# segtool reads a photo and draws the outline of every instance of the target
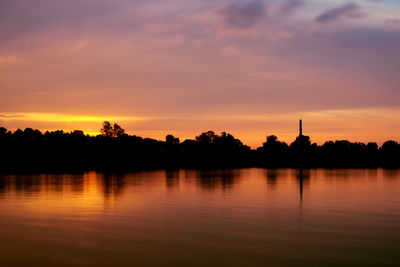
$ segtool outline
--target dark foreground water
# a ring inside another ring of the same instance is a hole
[[[400,170],[291,170],[240,169],[238,170],[198,171],[192,170],[141,172],[122,175],[106,175],[93,172],[80,175],[0,175],[0,266],[400,266]]]

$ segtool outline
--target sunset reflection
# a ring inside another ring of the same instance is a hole
[[[149,255],[155,253],[164,262],[186,263],[191,260],[207,265],[210,259],[193,256],[190,251],[203,251],[212,257],[212,264],[233,263],[248,256],[254,266],[258,263],[256,255],[263,261],[278,260],[288,267],[291,260],[304,264],[304,258],[312,258],[323,265],[332,261],[325,253],[335,253],[347,258],[358,257],[357,262],[366,263],[376,259],[364,253],[368,246],[374,245],[376,251],[395,262],[392,245],[400,223],[396,212],[400,206],[398,197],[399,187],[399,174],[397,170],[367,169],[230,169],[226,170],[166,170],[110,174],[93,172],[73,174],[0,175],[0,200],[1,208],[0,235],[0,263],[16,262],[17,256],[6,252],[10,249],[20,250],[27,262],[39,261],[43,257],[57,265],[61,263],[86,266],[82,263],[88,261],[97,265],[111,264],[114,260],[105,256],[122,257],[125,263],[158,265]],[[63,257],[44,253],[49,250],[67,251],[72,257]],[[167,252],[172,250],[184,252],[187,258]],[[216,251],[234,256],[229,258],[213,255]],[[385,240],[381,245],[374,243],[374,239]],[[247,242],[245,247],[231,246]],[[314,253],[317,248],[321,253],[316,258]]]

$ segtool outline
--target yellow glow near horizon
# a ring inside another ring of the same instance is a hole
[[[3,114],[2,119],[7,120],[29,121],[44,122],[92,122],[115,121],[145,121],[151,119],[150,117],[135,117],[131,116],[127,117],[121,116],[99,116],[77,115],[72,115],[53,113],[11,113],[9,114]]]

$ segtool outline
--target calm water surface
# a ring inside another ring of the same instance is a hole
[[[204,171],[189,170],[141,172],[118,175],[108,175],[92,172],[79,175],[0,175],[0,266],[400,266],[400,170],[307,170],[281,169],[277,170],[255,169]]]

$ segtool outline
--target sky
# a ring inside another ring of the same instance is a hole
[[[281,141],[292,142],[298,133],[298,119],[303,118],[304,134],[309,135],[312,141],[321,144],[327,140],[374,141],[380,143],[389,139],[400,141],[400,1],[396,0],[207,0],[26,0],[0,0],[0,125],[11,130],[29,127],[44,131],[60,129],[67,131],[81,129],[90,134],[97,134],[104,120],[119,123],[128,133],[162,140],[169,133],[183,140],[209,130],[229,132],[251,147],[259,147],[268,135],[275,134]]]

